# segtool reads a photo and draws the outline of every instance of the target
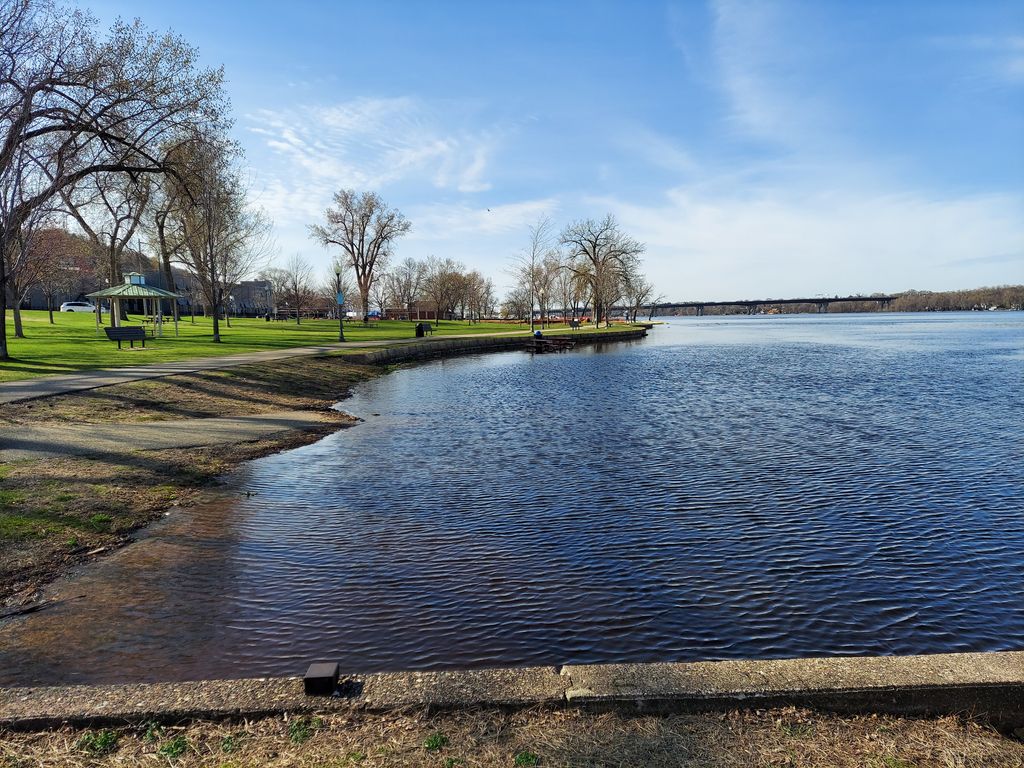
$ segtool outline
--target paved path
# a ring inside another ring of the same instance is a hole
[[[326,422],[337,423],[337,413],[318,411],[279,411],[256,415],[145,422],[92,424],[23,424],[0,434],[0,461],[43,458],[52,456],[122,454],[129,450],[149,450],[217,445],[258,440],[287,430],[316,428]]]
[[[394,339],[357,342],[338,342],[316,346],[268,350],[224,356],[84,371],[73,374],[41,377],[4,383],[0,383],[0,405],[17,401],[64,394],[152,378],[226,368],[249,364],[282,360],[297,357],[321,355],[345,349],[358,349],[405,344],[420,344],[449,339],[520,335],[525,331],[446,335],[431,340],[411,339]]]

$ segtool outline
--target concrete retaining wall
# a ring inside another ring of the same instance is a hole
[[[55,727],[65,723],[77,726],[152,720],[166,722],[195,718],[259,717],[278,713],[352,709],[375,712],[421,707],[451,708],[561,706],[640,711],[702,711],[796,705],[840,712],[874,712],[907,715],[968,714],[1007,728],[1024,726],[1024,651],[913,656],[706,662],[699,663],[587,665],[442,672],[404,672],[345,676],[336,697],[306,697],[299,677],[132,685],[0,689],[0,727],[28,729]]]
[[[532,336],[521,336],[505,337],[459,338],[452,339],[433,338],[393,347],[346,355],[344,359],[359,364],[384,365],[469,354],[527,349],[533,344]],[[627,331],[588,332],[573,334],[556,333],[543,336],[548,339],[570,338],[579,344],[589,344],[626,341],[641,339],[647,335],[646,328]]]

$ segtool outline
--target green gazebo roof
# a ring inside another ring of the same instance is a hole
[[[118,285],[88,294],[87,298],[93,299],[116,298],[132,299],[141,298],[178,298],[178,294],[158,288],[141,284],[122,283]]]

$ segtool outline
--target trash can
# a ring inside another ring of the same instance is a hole
[[[426,335],[422,323],[416,323],[415,336],[418,338],[422,338]]]

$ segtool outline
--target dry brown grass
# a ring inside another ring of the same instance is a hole
[[[65,730],[36,733],[0,733],[0,764],[8,768],[161,765],[233,767],[277,766],[295,768],[358,766],[389,768],[400,766],[454,767],[535,765],[597,768],[627,766],[717,768],[1020,768],[1024,765],[1024,745],[979,724],[951,717],[920,720],[894,717],[834,716],[803,710],[787,709],[758,712],[676,716],[597,714],[575,710],[479,711],[438,714],[327,715],[317,718],[280,717],[240,723],[197,723],[161,728],[141,726],[113,729],[118,739],[110,754],[98,754],[88,748],[100,731]]]
[[[117,423],[256,414],[279,410],[297,410],[322,408],[346,397],[353,385],[379,374],[381,368],[348,364],[342,356],[310,357],[146,380],[81,392],[0,406],[0,427],[26,423]]]

